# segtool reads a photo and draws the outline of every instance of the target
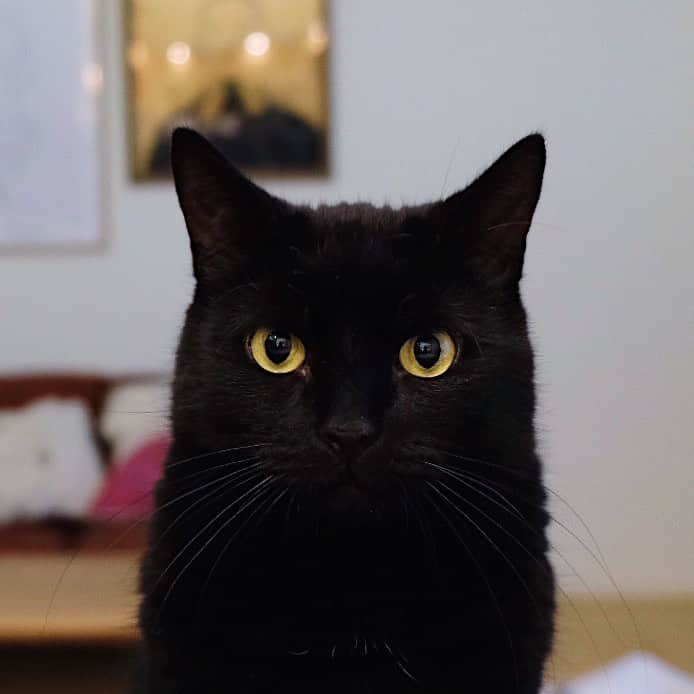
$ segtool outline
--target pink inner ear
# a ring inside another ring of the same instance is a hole
[[[151,439],[140,446],[125,460],[115,461],[96,500],[93,502],[90,514],[92,518],[103,521],[147,518],[154,508],[152,491],[163,473],[164,462],[171,440],[165,436]]]

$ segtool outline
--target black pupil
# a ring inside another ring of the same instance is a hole
[[[431,335],[417,338],[414,344],[414,355],[417,362],[424,368],[430,368],[438,362],[441,352],[440,344],[437,338]]]
[[[269,333],[265,341],[265,348],[267,356],[273,363],[278,364],[282,363],[289,357],[291,350],[291,336],[286,333],[282,333],[273,331]]]

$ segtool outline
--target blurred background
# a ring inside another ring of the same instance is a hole
[[[548,675],[566,681],[636,650],[652,653],[650,684],[630,685],[629,693],[690,692],[686,680],[664,670],[661,689],[659,661],[694,673],[694,300],[694,4],[689,0],[558,3],[549,0],[421,3],[387,0],[0,0],[0,626],[0,688],[6,692],[92,692],[123,692],[136,636],[134,583],[149,507],[147,491],[157,478],[166,446],[167,387],[177,336],[192,287],[188,241],[167,170],[169,129],[182,121],[199,128],[271,192],[306,203],[361,199],[394,205],[432,200],[463,187],[516,139],[539,129],[549,141],[544,191],[529,240],[524,287],[538,357],[539,427],[552,497],[554,561],[563,589],[556,651]],[[600,671],[569,691],[610,692],[610,678]],[[632,660],[613,666],[612,692]]]

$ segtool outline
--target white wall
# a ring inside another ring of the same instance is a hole
[[[694,589],[694,429],[693,412],[694,302],[694,165],[694,4],[689,0],[622,0],[573,3],[536,0],[520,3],[488,1],[333,0],[333,93],[334,171],[330,179],[266,183],[274,191],[300,202],[362,197],[376,201],[419,201],[440,195],[450,159],[447,193],[461,186],[518,137],[540,128],[550,141],[546,187],[530,242],[524,291],[533,322],[540,367],[541,421],[550,485],[573,503],[589,522],[619,583],[628,591]],[[123,81],[116,2],[109,3],[106,81],[110,247],[101,255],[0,258],[0,370],[45,367],[137,370],[169,367],[182,312],[191,290],[186,235],[169,185],[131,185],[126,176]],[[594,590],[609,590],[608,582],[586,552],[561,531],[554,534],[563,552]],[[578,532],[586,533],[557,503],[556,511]],[[568,586],[582,587],[558,561]]]

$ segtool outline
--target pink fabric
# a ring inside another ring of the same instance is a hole
[[[149,440],[141,446],[124,461],[118,461],[113,465],[97,498],[92,506],[91,515],[94,519],[104,521],[114,521],[147,518],[153,510],[153,490],[163,471],[163,465],[170,443],[169,437],[158,437]]]

